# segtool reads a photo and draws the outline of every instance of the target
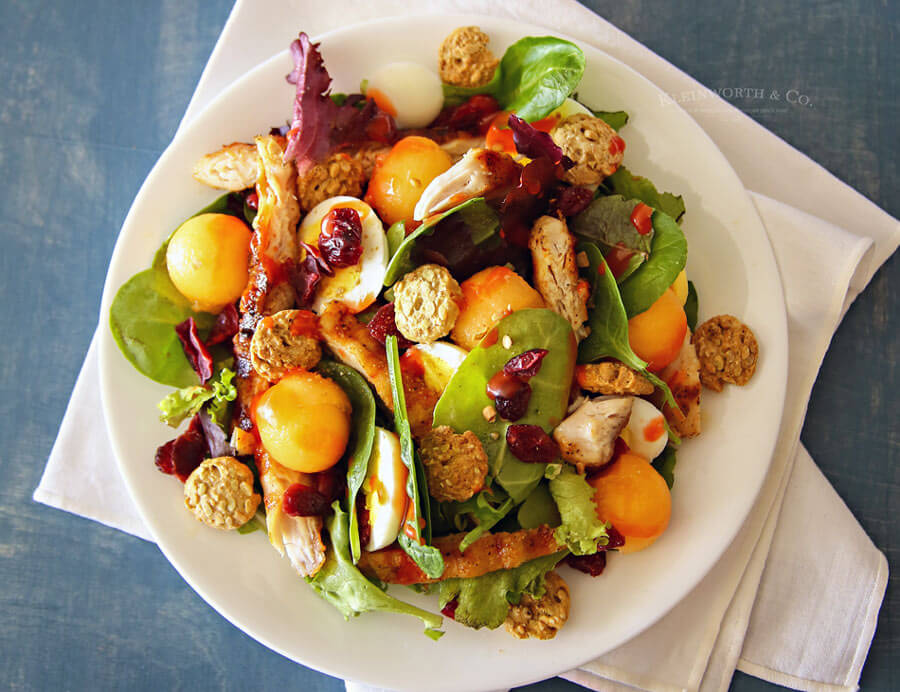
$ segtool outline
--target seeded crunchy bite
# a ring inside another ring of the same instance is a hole
[[[420,444],[420,452],[427,479],[429,492],[437,501],[465,501],[483,488],[488,469],[488,460],[480,441],[471,430],[457,435],[449,426],[440,426],[423,438]]]
[[[617,361],[611,361],[592,364],[576,366],[576,379],[580,387],[591,392],[607,395],[649,395],[654,391],[654,387],[644,376],[621,363]]]
[[[491,81],[498,65],[499,61],[488,48],[489,38],[478,26],[459,27],[445,38],[439,49],[439,73],[442,81],[448,84],[465,87],[479,87]]]
[[[301,177],[297,178],[297,194],[301,209],[306,213],[321,202],[332,197],[341,195],[360,197],[367,179],[362,160],[337,151],[324,160],[314,165]]]
[[[741,386],[747,383],[754,373],[758,359],[758,343],[752,331],[738,319],[729,315],[719,315],[708,320],[698,327],[692,338],[700,363],[700,379],[703,385],[715,391],[721,391],[724,383],[735,384]]]
[[[523,594],[518,604],[511,606],[504,624],[507,632],[520,639],[535,638],[545,640],[554,638],[569,616],[570,596],[567,584],[556,572],[552,571],[546,575],[545,582],[546,591],[542,597],[537,599],[527,594]]]
[[[555,126],[550,134],[552,139],[576,165],[565,172],[563,179],[574,185],[595,185],[616,171],[624,156],[624,146],[618,147],[614,145],[614,139],[618,137],[616,131],[601,119],[585,114],[577,114],[568,117]]]
[[[254,369],[260,376],[271,382],[277,381],[291,370],[299,368],[310,369],[316,366],[321,358],[321,349],[318,340],[309,332],[315,329],[315,316],[307,310],[283,310],[259,321],[251,341],[251,362]]]
[[[248,522],[256,513],[261,497],[253,489],[253,475],[249,468],[233,457],[218,457],[205,460],[191,473],[184,485],[184,498],[186,506],[198,520],[211,527],[226,530],[238,528]]]
[[[411,341],[422,343],[430,343],[450,333],[459,315],[459,302],[463,296],[460,286],[447,269],[436,264],[425,264],[409,273],[394,286],[395,323],[402,335]]]

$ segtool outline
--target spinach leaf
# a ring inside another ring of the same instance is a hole
[[[591,363],[603,357],[615,358],[629,367],[640,372],[663,392],[667,404],[678,408],[670,389],[665,382],[646,369],[647,363],[637,356],[632,349],[628,337],[628,318],[616,282],[597,245],[587,240],[576,245],[576,252],[585,254],[589,263],[587,270],[592,286],[588,324],[591,332],[579,345],[578,358],[579,363]]]
[[[405,221],[397,221],[389,227],[386,233],[388,248],[388,255],[389,259],[394,257],[400,247],[406,238],[405,225]]]
[[[668,192],[659,193],[651,181],[645,178],[631,174],[625,166],[620,166],[616,171],[604,181],[604,185],[614,194],[620,194],[629,199],[635,199],[641,201],[657,210],[667,214],[679,222],[685,211],[683,198]]]
[[[654,234],[652,230],[646,234],[640,234],[631,219],[631,215],[634,209],[640,202],[633,199],[627,200],[619,194],[597,198],[572,219],[570,227],[572,232],[586,239],[595,241],[607,248],[618,246],[632,250],[639,256],[641,263],[649,257]]]
[[[384,286],[390,286],[417,266],[413,253],[417,240],[425,236],[431,235],[440,229],[442,221],[452,215],[457,215],[453,220],[460,222],[453,230],[457,231],[462,225],[469,234],[469,241],[475,245],[480,245],[497,236],[500,224],[498,214],[481,198],[472,198],[447,211],[429,218],[401,242],[394,252],[388,265],[384,281]],[[395,232],[393,243],[399,239],[399,232]]]
[[[407,492],[410,499],[411,509],[404,521],[398,540],[401,547],[429,578],[439,578],[444,570],[444,560],[439,550],[423,543],[421,531],[420,513],[423,505],[417,481],[419,475],[406,407],[396,335],[389,335],[385,342],[394,409],[395,427],[400,439],[401,457],[408,470]],[[424,499],[427,503],[427,494]]]
[[[154,256],[151,268],[134,275],[120,287],[110,308],[110,330],[120,350],[128,361],[142,374],[159,383],[179,388],[197,384],[198,378],[183,352],[183,349],[173,327],[192,316],[203,338],[215,322],[215,316],[208,313],[195,311],[188,300],[176,289],[169,277],[165,260],[166,251],[172,231]],[[243,199],[239,194],[230,193],[223,195],[191,217],[206,213],[223,213],[243,219]]]
[[[488,84],[474,88],[462,88],[444,84],[444,96],[446,105],[458,105],[476,93],[491,93],[498,101],[502,109],[515,112],[518,116],[529,122],[544,118],[563,103],[578,85],[584,72],[585,58],[581,49],[569,42],[558,38],[546,36],[522,38],[507,49],[492,79]]]
[[[349,517],[337,501],[332,505],[334,513],[327,521],[330,544],[324,565],[313,577],[308,577],[307,581],[317,594],[338,609],[346,619],[370,611],[394,612],[420,618],[425,625],[425,634],[435,640],[443,634],[439,630],[443,621],[440,616],[423,610],[392,597],[366,578],[355,566],[351,559],[349,545]]]
[[[517,518],[519,525],[524,529],[535,528],[542,525],[553,527],[559,526],[562,522],[559,510],[547,484],[542,481],[518,508]]]
[[[684,310],[687,318],[687,323],[691,332],[695,331],[698,319],[698,311],[699,309],[698,296],[694,283],[688,280],[688,295],[684,306]]]
[[[371,390],[365,379],[355,369],[336,362],[322,360],[316,368],[319,373],[333,380],[343,389],[351,403],[353,427],[348,449],[347,472],[350,548],[354,564],[359,560],[361,549],[356,504],[356,497],[365,480],[372,451],[375,432],[375,417],[376,403]]]
[[[664,479],[670,489],[674,486],[674,470],[676,463],[676,449],[671,446],[667,446],[661,454],[652,462],[652,466],[657,470]]]
[[[629,317],[639,314],[647,310],[672,284],[685,266],[687,257],[687,242],[681,229],[672,217],[660,211],[654,211],[652,218],[654,234],[649,258],[618,286],[622,302]]]
[[[486,627],[492,629],[502,625],[509,611],[510,603],[518,603],[524,592],[539,599],[545,592],[544,578],[568,553],[564,550],[559,552],[532,560],[512,569],[499,570],[472,578],[453,578],[440,582],[440,604],[442,608],[456,598],[457,604],[453,619],[472,628]]]
[[[605,122],[616,131],[619,131],[628,121],[629,117],[626,111],[617,111],[613,112],[590,109],[595,117],[599,118]]]
[[[576,346],[571,327],[565,319],[548,309],[523,309],[512,313],[497,324],[479,345],[471,351],[449,381],[434,410],[434,426],[447,425],[459,433],[470,430],[480,439],[488,457],[490,474],[517,504],[526,498],[542,478],[546,465],[524,463],[511,454],[506,442],[506,431],[509,423],[498,416],[492,423],[485,419],[483,411],[492,404],[485,391],[488,380],[501,369],[510,357],[531,349],[542,348],[550,351],[542,362],[541,369],[530,381],[532,395],[525,415],[515,423],[540,425],[548,433],[565,418],[575,362]],[[504,348],[502,343],[508,335],[512,343],[511,351]]]

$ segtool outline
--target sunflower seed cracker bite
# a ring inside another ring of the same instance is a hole
[[[488,50],[489,37],[476,26],[459,27],[445,38],[439,49],[439,71],[442,81],[448,84],[465,87],[478,87],[490,82],[500,61]]]
[[[427,477],[430,494],[439,501],[466,501],[483,487],[488,468],[488,460],[480,441],[470,430],[461,435],[455,433],[447,425],[435,429],[421,441],[421,454]]]
[[[700,363],[700,378],[703,385],[717,392],[722,390],[724,382],[744,386],[754,374],[758,358],[758,344],[752,330],[735,317],[728,315],[719,315],[708,320],[699,326],[692,338]]]
[[[282,310],[269,317],[264,318],[258,323],[251,342],[251,362],[255,371],[269,382],[277,381],[290,371],[298,368],[310,369],[316,366],[321,358],[321,348],[315,336],[315,317],[311,312],[303,310]]]
[[[409,273],[394,286],[395,303],[395,319],[397,327],[403,336],[412,341],[420,343],[430,343],[449,334],[457,320],[462,292],[458,283],[446,268],[433,264],[425,264]]]
[[[554,638],[568,619],[570,602],[570,593],[566,583],[556,572],[550,571],[545,578],[545,594],[537,599],[526,593],[522,594],[519,603],[511,606],[504,625],[508,632],[519,639],[535,638],[545,640]]]
[[[186,506],[198,520],[213,528],[227,530],[239,528],[248,522],[255,514],[262,497],[253,491],[253,475],[249,468],[233,457],[226,457],[206,459],[190,475],[184,485],[184,500]]]
[[[575,164],[564,174],[564,180],[574,185],[596,185],[617,170],[624,156],[624,143],[613,128],[601,119],[584,114],[575,114],[561,121],[551,132],[552,139]]]

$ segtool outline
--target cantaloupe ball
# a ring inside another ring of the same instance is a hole
[[[314,473],[328,469],[338,462],[344,454],[349,438],[352,407],[343,389],[334,382],[315,373],[300,371],[286,376],[260,396],[255,407],[256,422],[262,444],[268,453],[280,464],[296,471]]]
[[[657,372],[673,361],[681,349],[687,328],[687,319],[682,304],[673,290],[669,287],[648,310],[633,317],[628,321],[628,337],[632,349],[639,357],[647,362],[649,371]]]
[[[601,472],[588,480],[595,489],[594,499],[600,520],[611,522],[626,540],[621,552],[634,552],[650,545],[667,527],[671,514],[671,496],[666,482],[645,458],[627,451]]]
[[[470,350],[476,347],[481,340],[496,323],[516,310],[527,308],[544,308],[545,304],[540,294],[519,275],[504,265],[484,269],[462,283],[463,302],[460,313],[451,335],[452,340],[464,348]]]
[[[215,313],[239,298],[247,285],[251,232],[245,223],[231,215],[207,213],[191,218],[179,227],[172,236],[167,247],[166,260],[169,275],[177,290],[193,303],[194,309]]]
[[[384,158],[377,164],[366,193],[365,201],[374,208],[380,219],[388,226],[398,221],[407,221],[412,220],[415,207],[424,190],[433,179],[451,167],[452,159],[440,146],[430,139],[418,136],[408,136],[397,142]]]

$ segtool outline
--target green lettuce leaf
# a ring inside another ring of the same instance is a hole
[[[337,501],[332,505],[334,513],[327,521],[326,526],[331,540],[324,565],[313,577],[308,577],[307,581],[317,594],[337,608],[347,619],[368,611],[383,611],[409,615],[421,619],[425,626],[425,634],[437,640],[443,633],[439,631],[443,621],[440,616],[410,605],[387,594],[366,578],[354,565],[351,559],[349,545],[349,517]]]
[[[479,93],[494,95],[503,110],[513,111],[520,117],[529,122],[544,118],[557,108],[574,92],[581,80],[585,66],[585,57],[580,48],[570,42],[554,37],[524,37],[507,49],[492,79],[488,84],[474,88],[463,88],[444,84],[445,105],[456,105]]]
[[[468,547],[486,533],[505,517],[515,505],[515,501],[500,488],[484,490],[465,502],[446,503],[451,506],[445,510],[445,514],[449,516],[454,525],[465,524],[464,514],[477,524],[475,528],[467,532],[460,544],[459,549],[463,553]]]
[[[232,381],[236,373],[227,368],[222,368],[215,379],[205,386],[193,385],[182,388],[171,393],[159,402],[160,420],[173,427],[178,427],[183,421],[199,412],[203,406],[209,402],[208,411],[213,421],[224,428],[227,421],[228,404],[237,398],[237,391]]]
[[[569,468],[565,468],[558,476],[549,482],[549,490],[557,506],[562,522],[555,530],[554,537],[559,545],[565,545],[574,555],[588,555],[596,553],[598,544],[602,546],[608,543],[608,524],[597,518],[596,507],[593,500],[594,491],[582,475]]]
[[[385,345],[394,407],[395,428],[400,440],[401,458],[408,470],[407,491],[412,507],[412,516],[406,519],[398,537],[399,545],[429,578],[440,578],[445,568],[443,557],[438,549],[425,543],[422,534],[422,522],[423,500],[427,502],[428,492],[424,485],[424,474],[416,467],[420,464],[415,454],[411,431],[406,409],[405,398],[396,336],[388,335]]]
[[[375,433],[375,421],[376,403],[370,387],[362,376],[351,367],[332,361],[322,360],[316,368],[318,372],[334,381],[343,389],[351,403],[353,429],[345,457],[347,461],[347,475],[350,536],[350,548],[354,564],[358,562],[361,552],[359,529],[357,517],[356,497],[365,480],[372,451]]]
[[[619,131],[628,122],[629,116],[625,111],[617,111],[613,112],[590,109],[593,113],[595,117],[600,118],[616,131]]]
[[[538,599],[545,591],[544,576],[551,570],[567,555],[568,551],[563,550],[525,563],[516,568],[491,572],[478,577],[462,579],[448,579],[440,583],[440,604],[442,608],[455,598],[458,602],[454,615],[456,621],[476,629],[483,627],[494,629],[502,625],[508,613],[511,603],[518,603],[524,592]]]
[[[697,326],[699,305],[698,300],[698,296],[694,283],[688,280],[688,295],[684,307],[685,312],[689,329],[693,332]]]
[[[660,193],[651,181],[643,177],[634,175],[624,166],[620,166],[616,171],[604,181],[604,185],[614,194],[619,194],[628,199],[635,199],[641,201],[657,210],[667,214],[679,222],[686,211],[682,196],[666,192]]]

